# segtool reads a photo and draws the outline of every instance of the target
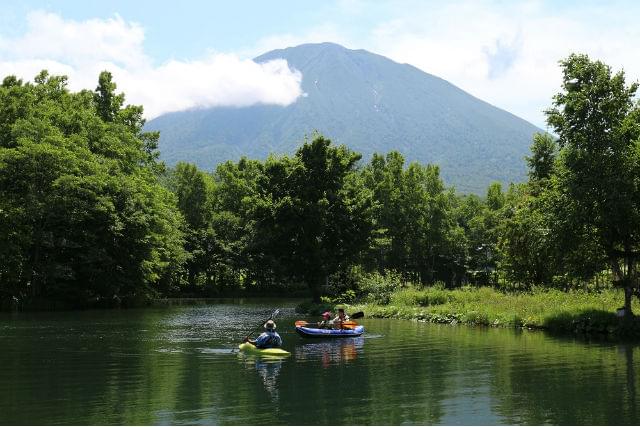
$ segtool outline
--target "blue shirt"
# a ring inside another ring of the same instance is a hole
[[[256,348],[270,348],[281,347],[282,343],[282,340],[278,333],[274,331],[264,331],[256,340]]]

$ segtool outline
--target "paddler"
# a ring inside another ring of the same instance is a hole
[[[259,336],[255,340],[251,340],[245,337],[244,342],[247,342],[256,346],[256,348],[262,349],[271,348],[278,348],[282,346],[282,340],[279,334],[275,331],[276,325],[273,320],[268,320],[264,325],[265,331]]]
[[[331,329],[333,326],[333,322],[331,319],[331,313],[327,311],[323,313],[322,314],[323,320],[320,322],[318,322],[318,328],[325,329]]]
[[[339,330],[340,329],[344,328],[342,326],[343,322],[350,320],[349,316],[347,315],[346,314],[343,308],[339,308],[337,317],[332,320],[334,326],[338,326]]]

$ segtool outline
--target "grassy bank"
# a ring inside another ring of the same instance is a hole
[[[408,287],[394,291],[391,295],[388,304],[362,303],[349,306],[350,311],[364,311],[368,317],[411,319],[427,322],[540,329],[556,333],[600,335],[615,338],[640,338],[640,322],[637,318],[630,322],[626,322],[615,316],[616,309],[624,299],[622,291],[613,289],[600,292],[565,291],[542,289],[519,293],[504,293],[491,288],[467,288],[448,290],[437,287],[421,289]]]

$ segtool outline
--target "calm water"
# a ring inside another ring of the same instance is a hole
[[[640,406],[637,395],[640,360],[638,348],[556,339],[537,332],[430,325],[406,321],[361,319],[367,330],[363,337],[334,341],[312,341],[297,337],[290,326],[296,317],[291,308],[284,309],[277,320],[279,332],[292,356],[284,361],[265,361],[230,352],[245,332],[278,307],[222,304],[138,310],[4,314],[0,318],[0,424],[447,424],[640,424]]]

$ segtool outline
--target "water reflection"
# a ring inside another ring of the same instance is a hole
[[[279,399],[279,393],[277,380],[283,365],[284,359],[276,357],[269,358],[244,355],[240,355],[245,367],[250,370],[255,369],[273,403],[277,403]]]
[[[624,351],[625,355],[626,368],[627,390],[627,400],[629,403],[629,412],[632,414],[637,414],[636,389],[635,385],[636,383],[634,363],[634,347],[628,344],[622,347]]]
[[[354,361],[358,357],[358,353],[362,351],[364,344],[364,337],[353,337],[333,339],[326,339],[309,342],[296,346],[295,355],[296,361],[316,360],[319,359],[323,368],[328,368],[330,365]]]
[[[32,314],[22,314],[0,320],[0,419],[0,424],[218,424],[325,425],[506,424],[603,425],[640,423],[637,391],[640,386],[638,347],[551,337],[542,333],[492,328],[471,328],[377,319],[365,319],[367,331],[376,331],[363,337],[319,340],[301,339],[291,328],[281,328],[285,349],[293,354],[287,359],[262,359],[242,354],[232,354],[248,326],[261,324],[267,310],[263,306],[220,306],[141,310]],[[292,324],[295,315],[282,316],[281,325]]]

